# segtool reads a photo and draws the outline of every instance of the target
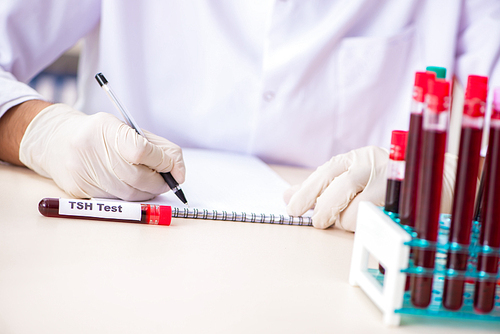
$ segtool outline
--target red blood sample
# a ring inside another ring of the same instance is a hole
[[[468,79],[463,114],[455,188],[449,237],[450,245],[457,245],[463,249],[457,252],[448,251],[446,268],[461,271],[467,270],[468,254],[467,250],[470,243],[470,235],[474,209],[474,201],[476,190],[483,127],[487,92],[487,77],[470,75]],[[443,307],[452,310],[458,310],[462,306],[463,300],[464,282],[463,278],[445,277],[443,293]]]
[[[481,230],[478,242],[479,246],[495,248],[500,247],[500,225],[499,221],[500,213],[500,180],[500,87],[495,90],[490,126],[488,150],[488,164],[485,166],[488,177],[484,192],[484,199],[481,216]],[[480,313],[488,313],[493,309],[494,304],[496,284],[495,280],[482,279],[480,278],[476,281],[474,297],[474,309]],[[498,253],[489,254],[479,253],[478,258],[477,271],[492,275],[498,274]]]
[[[416,207],[415,230],[419,238],[435,243],[437,240],[439,223],[442,182],[446,144],[446,135],[448,124],[449,82],[441,79],[430,80],[426,100],[422,130],[422,151]],[[433,281],[432,275],[413,275],[411,281],[411,303],[417,307],[426,307],[430,304]],[[435,250],[414,248],[414,265],[433,270],[434,267]]]
[[[415,213],[420,164],[421,148],[423,111],[425,95],[427,94],[427,84],[429,79],[435,79],[435,72],[417,72],[415,76],[415,80],[411,110],[410,121],[407,143],[407,148],[405,158],[405,177],[402,183],[401,188],[399,214],[401,224],[407,225],[413,227],[415,224]]]

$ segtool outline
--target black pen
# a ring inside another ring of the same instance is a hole
[[[475,206],[473,220],[480,222],[482,220],[481,217],[482,209],[484,198],[484,191],[485,183],[487,183],[487,174],[486,176],[487,165],[489,162],[489,151],[487,151],[486,156],[483,162],[483,165],[479,183],[479,187],[476,196],[475,202]]]
[[[103,88],[112,101],[113,103],[123,116],[125,119],[128,125],[132,127],[137,133],[147,139],[146,135],[144,133],[134,120],[132,116],[127,110],[120,102],[109,86],[107,80],[102,73],[97,73],[95,77],[100,86]],[[160,174],[164,179],[171,189],[180,200],[186,205],[188,204],[183,192],[178,183],[173,177],[170,172],[160,173]]]

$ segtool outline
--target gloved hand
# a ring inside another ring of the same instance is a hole
[[[284,194],[285,200],[288,204],[287,209],[288,215],[299,216],[314,207],[313,219],[313,226],[317,228],[328,228],[334,224],[343,229],[355,232],[358,206],[360,201],[369,201],[378,206],[384,205],[387,180],[386,169],[389,158],[387,150],[374,146],[368,146],[335,156],[329,161],[321,166],[314,172],[299,186],[292,187]],[[456,156],[447,153],[445,161],[441,207],[442,212],[450,213],[452,204],[453,190],[455,182]]]
[[[100,197],[109,198],[117,198],[133,201],[148,200],[170,189],[158,172],[171,172],[173,177],[180,183],[184,182],[185,170],[181,149],[176,145],[154,134],[144,131],[149,141],[136,133],[137,132],[111,114],[101,113],[87,115],[63,104],[54,104],[44,109],[31,121],[21,141],[19,157],[21,162],[41,175],[53,179],[59,187],[72,196],[80,198]]]

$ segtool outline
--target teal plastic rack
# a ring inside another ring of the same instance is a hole
[[[477,243],[481,224],[474,222],[471,231],[471,244],[467,247],[462,247],[448,242],[449,229],[451,217],[447,215],[441,215],[438,240],[435,244],[417,238],[416,234],[412,228],[400,224],[397,216],[386,212],[370,203],[362,203],[360,206],[351,267],[350,281],[352,285],[361,287],[384,314],[384,322],[389,325],[399,325],[401,316],[407,315],[432,317],[469,319],[500,322],[500,272],[494,275],[476,271],[476,266],[478,254],[500,254],[500,249],[481,247]],[[413,306],[410,300],[410,291],[405,291],[406,279],[407,275],[433,275],[432,299],[430,305],[424,309]],[[473,305],[475,281],[479,279],[484,280],[494,280],[497,284],[494,308],[489,314],[482,314],[475,311]],[[442,307],[442,296],[445,277],[460,278],[465,280],[464,299],[462,307],[455,312]],[[410,248],[418,248],[436,251],[435,267],[430,269],[414,266],[411,257]],[[468,263],[466,271],[461,272],[446,269],[446,259],[448,252],[463,252],[468,254]],[[385,269],[385,275],[377,269],[368,269],[368,259],[370,255],[378,259]]]

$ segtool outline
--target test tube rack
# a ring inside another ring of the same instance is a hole
[[[466,280],[463,305],[459,311],[452,311],[445,309],[442,305],[442,296],[444,281],[446,275],[456,277],[457,273],[451,273],[445,269],[447,252],[451,247],[448,243],[448,234],[451,215],[441,215],[438,242],[434,244],[423,245],[411,228],[401,225],[396,216],[391,215],[380,208],[369,202],[360,202],[349,278],[349,283],[353,286],[359,286],[364,292],[383,313],[383,320],[386,325],[393,326],[399,326],[402,315],[468,319],[500,322],[500,285],[496,286],[495,305],[492,311],[486,315],[475,312],[473,307],[474,281],[479,278],[484,279],[484,273],[475,272],[475,262],[477,258],[477,246],[473,246],[477,239],[480,227],[478,223],[474,222],[471,232],[471,245],[468,249],[469,255],[468,270],[458,275]],[[413,306],[410,301],[410,291],[405,291],[407,275],[433,275],[432,300],[430,305],[426,308],[418,308]],[[431,270],[413,266],[410,256],[410,247],[431,248],[436,250],[435,268]],[[378,269],[369,268],[370,255],[381,263],[385,270],[383,275]],[[496,280],[500,284],[500,272],[495,275],[486,279]]]

